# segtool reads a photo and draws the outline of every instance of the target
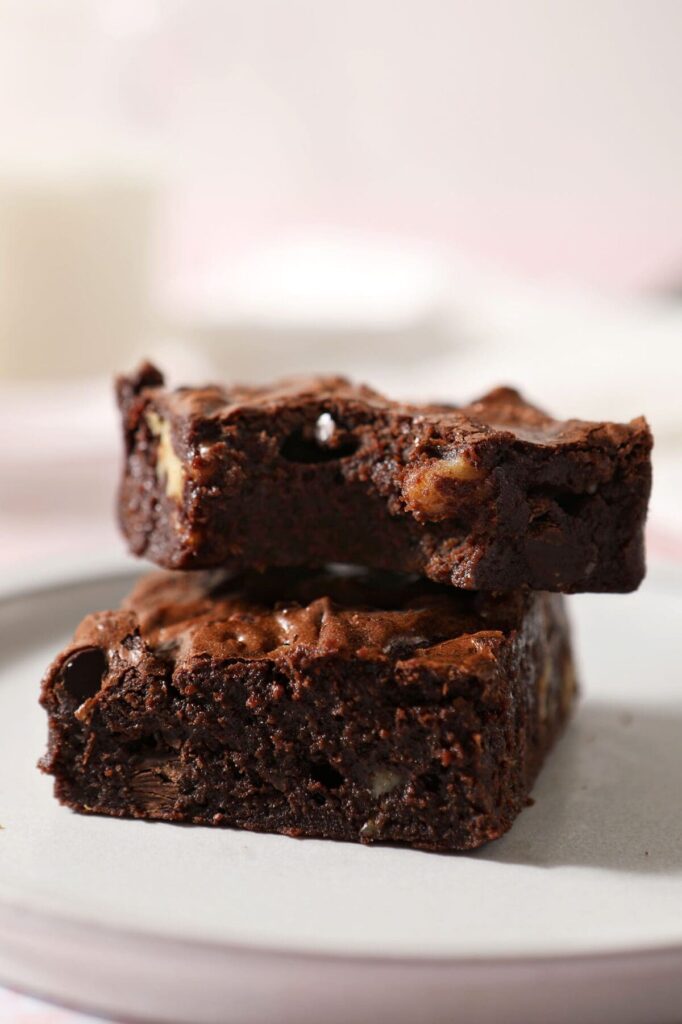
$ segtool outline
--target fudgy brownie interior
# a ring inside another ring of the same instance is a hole
[[[624,424],[557,421],[528,403],[514,390],[502,387],[466,406],[400,404],[341,378],[320,378],[257,389],[216,387],[167,389],[157,369],[148,366],[118,383],[127,455],[120,495],[120,520],[131,549],[164,567],[186,569],[222,567],[234,570],[346,562],[421,575],[465,589],[504,590],[527,588],[564,592],[633,590],[644,574],[643,530],[651,481],[651,435],[644,419]]]
[[[55,776],[57,797],[79,811],[364,841],[391,840],[437,850],[469,849],[504,833],[524,805],[532,782],[572,703],[575,685],[562,598],[550,594],[472,594],[400,576],[339,569],[316,572],[297,570],[234,578],[224,573],[156,574],[142,580],[120,609],[88,616],[45,676],[42,693],[50,724],[49,748],[41,767]]]

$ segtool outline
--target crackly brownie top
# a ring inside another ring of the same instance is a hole
[[[415,656],[436,661],[453,659],[459,663],[490,660],[490,638],[501,638],[522,626],[524,615],[536,597],[518,593],[499,595],[458,591],[419,579],[361,570],[328,569],[318,571],[282,570],[236,578],[219,571],[204,573],[156,573],[141,579],[118,612],[95,613],[82,622],[70,649],[119,647],[136,648],[129,638],[140,637],[147,649],[176,663],[217,662],[234,659],[288,658],[295,649],[315,655],[336,654],[366,658],[384,657],[394,660]]]
[[[245,415],[275,416],[287,410],[310,406],[335,408],[340,405],[367,416],[383,414],[399,420],[405,418],[436,429],[438,435],[469,444],[503,434],[508,438],[536,445],[576,445],[617,447],[631,439],[634,432],[648,434],[647,423],[641,416],[627,424],[585,421],[578,419],[557,420],[525,400],[514,387],[498,387],[477,400],[461,406],[437,403],[418,405],[391,401],[370,387],[354,384],[342,376],[298,377],[259,387],[209,385],[198,387],[179,387],[173,390],[165,388],[163,375],[151,364],[145,363],[132,376],[119,378],[118,389],[122,398],[138,395],[159,400],[167,417],[180,420],[201,420],[226,425]]]

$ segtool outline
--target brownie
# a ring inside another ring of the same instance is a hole
[[[90,614],[44,677],[41,700],[49,716],[49,748],[40,766],[55,777],[56,797],[77,811],[367,842],[390,840],[440,852],[473,848],[503,834],[526,803],[536,773],[568,714],[576,690],[562,596],[544,593],[478,594],[413,579],[363,571],[278,571],[236,579],[221,571],[190,574],[155,573],[140,582],[120,610]]]
[[[467,406],[399,404],[341,378],[299,380],[268,388],[165,388],[161,373],[147,363],[136,375],[117,382],[125,436],[125,467],[120,496],[120,521],[132,551],[170,569],[225,568],[232,570],[348,562],[386,570],[412,572],[465,589],[625,592],[636,588],[644,575],[643,530],[651,481],[651,433],[643,418],[624,424],[554,420],[508,388],[499,388]]]

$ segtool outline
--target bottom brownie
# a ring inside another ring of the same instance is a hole
[[[576,690],[562,597],[541,593],[487,595],[361,571],[279,572],[237,580],[221,574],[153,574],[140,582],[120,610],[89,615],[48,671],[40,699],[49,716],[49,747],[40,767],[54,776],[56,797],[78,811],[368,842],[387,840],[442,851],[474,848],[505,833],[527,801],[534,778],[569,711]]]

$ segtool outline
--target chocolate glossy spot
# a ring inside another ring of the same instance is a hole
[[[76,652],[66,661],[61,672],[61,681],[66,692],[81,703],[95,695],[98,691],[108,666],[106,656],[100,648],[90,647]]]

